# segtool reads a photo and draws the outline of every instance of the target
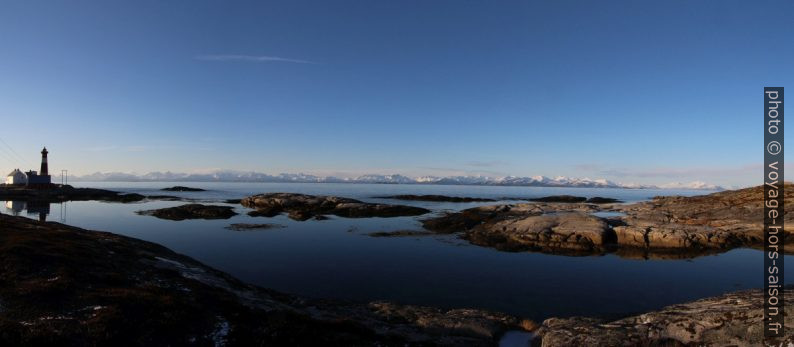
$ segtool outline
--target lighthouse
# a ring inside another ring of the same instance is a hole
[[[46,147],[44,147],[41,153],[42,154],[42,158],[40,171],[40,175],[45,176],[49,175],[48,170],[47,154],[48,154]]]
[[[40,188],[51,188],[51,177],[48,172],[48,163],[47,158],[48,152],[45,146],[41,152],[42,156],[40,171],[41,172],[31,171],[26,172],[27,180],[27,184],[29,187]]]

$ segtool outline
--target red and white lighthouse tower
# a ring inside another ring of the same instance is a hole
[[[42,158],[40,171],[39,175],[44,176],[45,176],[49,175],[48,170],[47,154],[48,154],[46,147],[44,147],[41,153],[42,154]]]

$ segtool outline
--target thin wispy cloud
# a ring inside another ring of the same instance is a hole
[[[319,63],[307,60],[287,58],[274,56],[254,55],[200,55],[195,57],[196,60],[230,62],[228,61],[257,62],[281,62],[303,64],[319,64]]]

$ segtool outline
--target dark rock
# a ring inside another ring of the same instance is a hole
[[[493,346],[504,331],[520,329],[521,320],[507,315],[477,310],[458,309],[446,310],[378,302],[368,304],[302,298],[246,284],[226,274],[155,244],[109,233],[89,231],[56,223],[42,223],[25,218],[0,215],[0,323],[0,346],[34,345],[87,346],[145,345],[150,346],[215,345],[238,346],[407,346]]]
[[[261,230],[269,229],[284,228],[284,225],[274,224],[254,224],[240,223],[236,223],[230,225],[226,227],[226,229],[238,231]]]
[[[396,195],[394,196],[388,196],[378,197],[376,198],[418,201],[446,202],[492,202],[497,200],[483,198],[461,197],[455,197],[440,195]]]
[[[315,216],[312,212],[305,210],[292,210],[288,212],[288,217],[291,219],[299,221],[305,221]]]
[[[623,201],[613,198],[597,197],[593,197],[586,200],[587,203],[601,204],[614,203],[620,203]]]
[[[764,314],[763,310],[764,296],[760,290],[738,292],[667,307],[662,310],[609,322],[591,318],[576,317],[568,318],[551,318],[544,321],[539,329],[535,331],[536,336],[533,345],[545,347],[593,346],[736,346],[743,347],[767,345],[786,345],[794,341],[794,330],[787,328],[784,338],[773,343],[764,340],[763,329]],[[788,288],[784,293],[786,310],[794,309],[794,289]],[[785,319],[786,327],[794,323],[794,316],[788,314]]]
[[[423,208],[408,206],[367,203],[353,199],[330,196],[318,196],[289,193],[271,193],[256,195],[242,199],[241,204],[246,207],[256,209],[256,212],[248,212],[252,216],[264,216],[271,217],[283,212],[288,213],[289,218],[301,221],[310,219],[319,215],[333,215],[351,218],[384,217],[413,216],[431,212]]]
[[[256,210],[250,211],[246,214],[252,217],[274,217],[278,215],[282,212],[282,210],[277,208],[261,208]]]
[[[227,203],[232,204],[240,204],[240,203],[242,199],[229,199],[224,201]]]
[[[130,202],[137,202],[145,199],[146,197],[140,194],[134,193],[128,194],[118,194],[114,196],[109,196],[102,198],[98,198],[95,200],[111,201],[127,203]]]
[[[164,191],[183,192],[196,192],[205,191],[204,189],[188,187],[180,186],[173,186],[175,187],[164,188],[160,190]]]
[[[200,204],[188,204],[180,206],[153,210],[137,211],[136,213],[143,215],[148,215],[163,219],[179,221],[187,219],[228,219],[237,214],[234,212],[234,208],[229,206],[204,205]]]
[[[559,195],[555,196],[550,196],[538,198],[534,198],[528,199],[531,201],[539,202],[562,203],[576,203],[585,202],[588,198],[568,195]]]

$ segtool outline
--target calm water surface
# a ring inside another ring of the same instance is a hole
[[[304,296],[360,300],[388,300],[402,303],[446,307],[472,307],[496,310],[538,320],[552,316],[576,315],[614,317],[656,309],[668,305],[731,291],[762,286],[762,252],[745,249],[687,260],[644,260],[624,259],[614,256],[567,257],[534,253],[508,253],[471,245],[453,235],[377,238],[366,235],[375,231],[421,230],[420,217],[351,219],[332,216],[330,220],[297,222],[282,216],[272,218],[248,217],[246,208],[234,204],[239,215],[228,220],[169,221],[135,214],[137,210],[177,206],[185,202],[156,201],[130,204],[94,202],[72,202],[50,205],[48,220],[96,230],[109,231],[158,243],[254,284]],[[428,208],[438,213],[494,203],[448,203],[396,201],[372,197],[399,194],[438,194],[489,198],[536,197],[561,194],[612,197],[630,202],[645,200],[655,195],[697,195],[705,192],[692,191],[517,187],[402,185],[245,183],[177,183],[186,186],[205,188],[208,192],[160,192],[160,188],[177,185],[173,183],[106,183],[78,182],[75,186],[104,188],[147,195],[168,194],[221,204],[223,200],[268,192],[292,192],[343,196],[374,202],[400,203]],[[252,231],[234,231],[224,228],[232,223],[277,223],[286,228]],[[29,215],[24,209],[19,213],[36,219],[44,207],[33,205]],[[7,203],[3,213],[11,213],[20,207]],[[788,270],[785,277],[794,278]]]

